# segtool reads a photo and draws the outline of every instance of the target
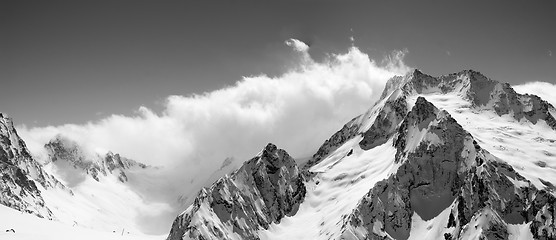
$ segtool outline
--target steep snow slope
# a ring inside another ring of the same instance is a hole
[[[77,226],[68,225],[57,222],[39,218],[35,216],[20,212],[2,205],[0,205],[0,239],[5,240],[58,240],[69,239],[92,240],[97,240],[101,239],[106,240],[159,240],[164,239],[164,236],[153,236],[138,234],[127,233],[127,230],[122,233],[122,229],[119,229],[115,232],[107,232],[97,231]],[[12,228],[14,232],[10,231]]]
[[[391,140],[368,151],[361,150],[358,143],[363,137],[359,136],[350,140],[333,152],[331,156],[310,169],[317,175],[305,184],[308,190],[304,202],[300,205],[299,210],[294,216],[286,217],[279,223],[274,223],[266,230],[261,231],[260,235],[261,239],[335,239],[339,236],[342,224],[342,218],[349,214],[355,207],[360,199],[367,193],[370,186],[383,179],[396,169],[398,165],[393,160],[396,152],[392,145]]]

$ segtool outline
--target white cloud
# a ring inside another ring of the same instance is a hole
[[[285,43],[308,58],[300,66],[278,77],[259,76],[245,77],[232,86],[203,94],[188,96],[168,96],[164,111],[159,114],[145,107],[139,108],[134,116],[112,115],[101,120],[81,125],[69,124],[58,126],[31,128],[19,125],[18,130],[34,154],[41,154],[43,145],[57,134],[62,134],[85,146],[87,151],[94,152],[109,150],[148,164],[164,166],[166,170],[159,191],[174,192],[173,198],[178,192],[195,194],[199,184],[205,184],[212,172],[219,168],[224,159],[230,156],[242,162],[252,157],[269,142],[273,142],[295,157],[306,157],[312,155],[321,144],[345,123],[371,106],[379,97],[387,80],[393,76],[404,74],[411,69],[402,62],[407,50],[397,51],[377,62],[355,47],[350,48],[347,53],[334,55],[322,62],[314,62],[308,54],[309,45],[295,39],[290,39]]]
[[[295,50],[299,52],[306,52],[309,50],[309,46],[305,43],[301,41],[296,39],[291,38],[287,40],[286,39],[285,44],[291,47]]]
[[[543,82],[530,82],[528,83],[522,84],[514,86],[513,87],[516,92],[524,94],[525,93],[534,94],[540,97],[544,100],[549,102],[550,103],[554,106],[556,106],[556,85],[551,83]]]

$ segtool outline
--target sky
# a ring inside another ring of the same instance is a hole
[[[12,117],[19,133],[37,160],[45,161],[44,143],[60,134],[80,144],[88,154],[114,152],[147,164],[161,167],[161,174],[153,178],[160,186],[151,194],[166,196],[169,203],[182,195],[190,197],[197,193],[199,186],[207,185],[226,158],[236,165],[253,157],[270,141],[297,158],[310,157],[324,141],[351,119],[369,109],[379,97],[387,80],[396,75],[402,75],[415,68],[433,76],[474,69],[493,79],[511,83],[520,92],[534,92],[555,104],[556,86],[556,30],[556,2],[535,0],[535,5],[525,1],[287,1],[264,2],[252,1],[24,1],[0,1],[0,111]]]
[[[556,40],[556,3],[552,1],[402,1],[282,1],[269,2],[249,1],[47,1],[8,1],[0,2],[0,79],[3,91],[0,95],[0,111],[8,114],[20,124],[37,127],[70,123],[83,124],[89,121],[98,121],[113,114],[134,115],[140,106],[146,106],[158,113],[163,112],[168,95],[189,96],[232,86],[244,76],[279,76],[295,66],[295,53],[283,43],[291,37],[310,44],[309,54],[318,62],[330,54],[345,53],[352,44],[365,53],[380,59],[394,51],[408,49],[404,62],[431,75],[440,75],[471,68],[482,72],[493,79],[516,84],[532,81],[556,82]]]

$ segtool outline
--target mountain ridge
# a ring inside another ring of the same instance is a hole
[[[503,239],[512,236],[527,236],[537,239],[556,239],[554,224],[554,191],[547,187],[542,188],[536,181],[549,182],[539,179],[532,182],[521,174],[526,170],[516,165],[513,160],[508,163],[492,154],[481,146],[485,144],[492,149],[482,134],[478,140],[465,129],[472,125],[466,120],[464,125],[458,123],[467,116],[491,116],[511,124],[538,126],[543,129],[543,123],[551,130],[546,134],[555,134],[554,106],[535,95],[517,94],[508,83],[500,83],[472,70],[467,70],[439,77],[433,77],[416,70],[403,76],[397,76],[387,82],[379,100],[366,112],[350,121],[323,143],[313,156],[302,168],[307,194],[300,204],[298,213],[285,217],[286,223],[276,222],[259,229],[258,234],[250,235],[247,239],[273,239],[277,238],[312,239],[415,239],[417,232],[433,238],[452,239],[482,238],[487,239]],[[175,234],[171,231],[168,239],[217,239],[212,235],[201,235]],[[388,166],[378,176],[370,175],[379,170],[363,162],[383,160]],[[346,201],[335,215],[321,213],[339,201]],[[374,148],[393,155],[376,156],[376,160],[364,152],[375,152]],[[318,216],[327,216],[319,226],[307,223],[309,219],[317,220]],[[454,112],[459,120],[451,116],[451,112],[437,108],[439,103]],[[323,199],[321,191],[331,191],[329,199]],[[341,199],[342,191],[351,194],[349,199]],[[369,182],[365,190],[360,188],[364,182]],[[360,166],[370,169],[363,171],[354,166]]]
[[[387,82],[379,100],[367,111],[351,120],[324,142],[310,159],[301,166],[284,150],[269,143],[254,157],[246,161],[236,170],[200,190],[197,196],[178,196],[182,202],[194,202],[173,220],[167,239],[389,239],[556,239],[556,157],[556,111],[554,106],[535,95],[516,93],[509,84],[493,80],[471,69],[434,78],[416,69],[403,76],[395,76]],[[151,167],[111,152],[92,156],[71,139],[58,135],[44,145],[48,156],[43,165],[33,158],[8,117],[0,112],[0,191],[0,204],[49,219],[61,218],[88,226],[100,220],[110,229],[116,222],[125,222],[125,229],[133,229],[132,214],[119,212],[123,206],[148,207],[139,193],[131,191],[128,184],[147,183],[146,179],[132,180]],[[239,164],[232,158],[225,158],[219,170],[211,175],[216,177]],[[126,196],[107,198],[112,204],[120,204],[111,207],[100,204],[106,191]],[[93,213],[87,219],[72,212],[82,207]],[[74,192],[84,202],[68,206],[74,199]],[[61,204],[48,204],[61,199]],[[100,208],[109,213],[98,213]]]

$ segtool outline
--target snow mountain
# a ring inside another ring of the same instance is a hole
[[[537,96],[516,93],[509,84],[497,82],[475,71],[467,70],[434,78],[415,69],[406,75],[395,77],[388,81],[379,101],[366,112],[350,121],[328,139],[305,165],[300,167],[282,150],[277,150],[270,144],[258,155],[245,163],[239,170],[216,181],[211,187],[203,189],[195,200],[174,222],[168,239],[475,239],[556,239],[555,215],[556,151],[556,132],[555,107]]]
[[[198,239],[256,239],[259,230],[268,228],[271,223],[279,222],[283,217],[294,215],[305,195],[306,189],[300,172],[293,158],[285,151],[269,143],[257,156],[244,163],[240,169],[220,179],[208,188],[203,188],[194,202],[186,211],[178,216],[174,222],[168,239],[181,239],[185,236]]]

